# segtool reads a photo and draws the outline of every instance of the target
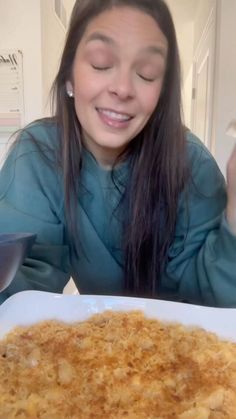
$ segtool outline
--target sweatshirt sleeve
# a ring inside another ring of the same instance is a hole
[[[6,290],[0,293],[0,303],[13,294],[23,290],[34,289],[61,293],[69,278],[69,253],[65,238],[65,232],[62,214],[63,201],[61,188],[57,170],[52,161],[52,150],[42,142],[40,147],[29,137],[25,133],[18,141],[10,153],[0,173],[0,233],[28,232],[37,234],[36,242],[31,251],[18,271],[13,281]],[[33,130],[34,136],[42,138],[46,137],[43,127],[38,127]]]
[[[163,277],[163,281],[167,289],[177,290],[178,299],[192,303],[222,307],[236,307],[236,236],[232,234],[227,224],[224,214],[226,202],[226,191],[224,179],[215,161],[205,147],[199,144],[194,136],[189,142],[192,171],[187,188],[182,195],[180,201],[175,236],[174,240],[169,252],[169,257],[166,271]]]

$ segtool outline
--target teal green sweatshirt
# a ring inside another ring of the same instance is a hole
[[[0,294],[0,303],[13,294],[22,290],[34,289],[61,293],[71,275],[81,293],[121,295],[124,291],[123,263],[124,259],[121,243],[121,235],[122,217],[114,215],[114,209],[119,201],[120,193],[113,183],[110,172],[101,167],[89,152],[84,151],[78,200],[77,220],[80,246],[77,257],[70,252],[64,213],[64,199],[62,175],[55,165],[55,152],[58,146],[58,133],[55,125],[43,122],[38,122],[31,125],[11,151],[0,173],[0,233],[21,232],[37,233],[36,243],[8,288]],[[224,216],[226,201],[225,183],[216,163],[204,145],[189,132],[186,139],[192,180],[187,184],[188,205],[186,205],[186,194],[180,194],[176,229],[173,243],[169,250],[167,266],[159,284],[157,298],[167,299],[214,306],[236,307],[236,236],[231,233]],[[116,169],[116,174],[124,183],[129,171],[128,161]],[[32,140],[31,136],[37,139],[37,143]]]

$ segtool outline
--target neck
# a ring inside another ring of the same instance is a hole
[[[125,148],[119,149],[114,149],[106,147],[100,146],[101,145],[95,143],[84,137],[83,140],[84,145],[87,150],[91,153],[96,160],[100,166],[106,170],[111,170],[115,163],[118,157],[124,149]]]

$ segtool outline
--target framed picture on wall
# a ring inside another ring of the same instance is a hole
[[[1,164],[1,158],[4,153],[7,146],[8,140],[11,135],[24,125],[24,99],[23,76],[23,53],[19,50],[0,50],[0,166]]]
[[[24,103],[23,80],[23,56],[20,50],[15,50],[1,51],[0,49],[0,136],[13,132],[24,124]]]

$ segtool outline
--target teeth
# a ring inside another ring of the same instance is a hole
[[[107,116],[112,119],[119,121],[127,121],[131,119],[131,117],[126,115],[117,113],[112,111],[107,110],[99,109],[99,112]]]

